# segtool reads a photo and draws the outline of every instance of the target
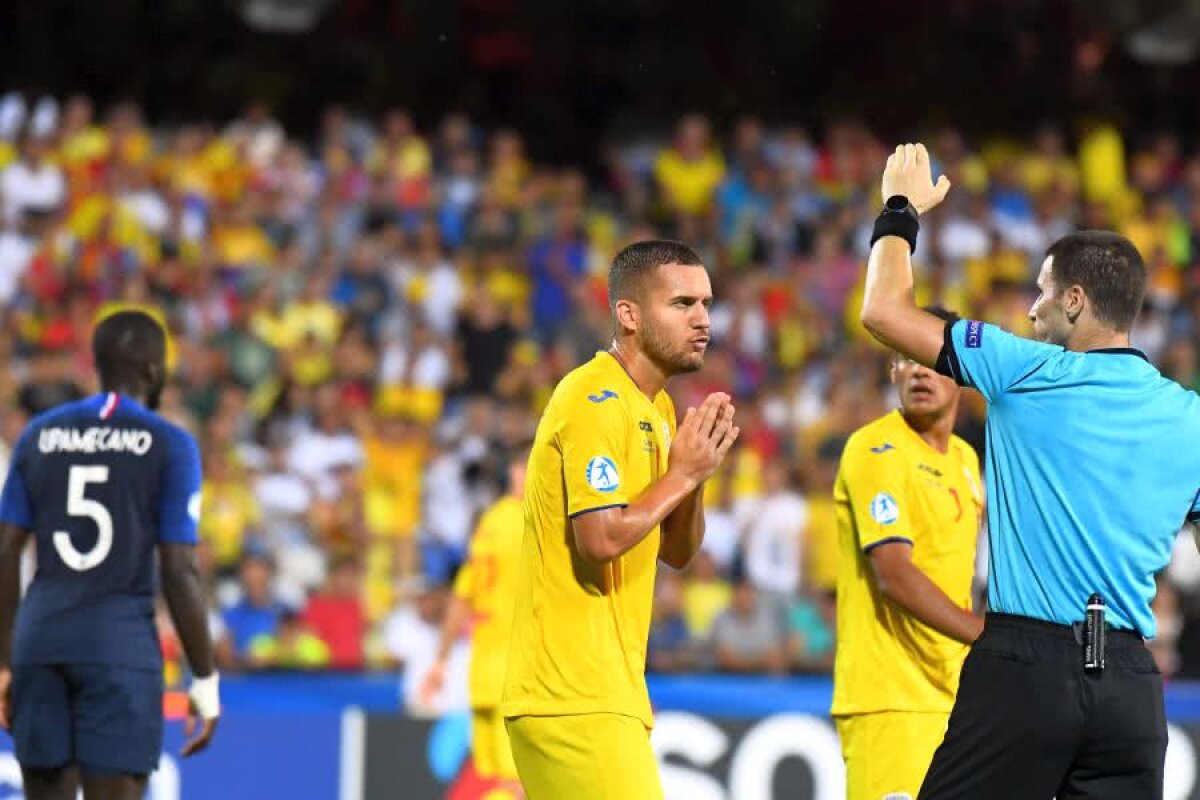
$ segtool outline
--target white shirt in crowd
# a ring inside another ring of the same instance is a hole
[[[53,164],[44,162],[36,166],[30,165],[26,160],[19,160],[9,165],[0,176],[0,192],[4,199],[6,217],[10,220],[16,220],[22,212],[28,209],[55,209],[63,204],[66,194],[66,183],[61,169]]]
[[[787,491],[769,495],[762,499],[749,522],[745,533],[745,566],[750,579],[760,590],[790,594],[796,593],[800,588],[801,580],[803,538],[808,522],[808,505],[803,496],[795,492]]]
[[[288,459],[290,470],[310,481],[319,495],[327,499],[335,497],[338,491],[337,481],[334,473],[339,467],[356,466],[362,463],[364,456],[361,444],[356,436],[348,431],[329,434],[313,429],[309,429],[300,433],[293,442]]]
[[[405,260],[397,263],[393,269],[392,276],[393,288],[399,296],[407,296],[409,285],[418,278],[423,278],[424,285],[420,295],[419,304],[430,327],[442,337],[452,334],[456,326],[458,309],[463,299],[463,285],[458,272],[451,263],[442,259],[424,274],[410,261]]]
[[[465,547],[471,533],[475,507],[463,476],[463,462],[456,453],[447,452],[440,455],[429,464],[425,475],[422,519],[425,533],[448,545]]]
[[[439,716],[469,708],[469,644],[461,637],[451,649],[447,664],[446,677],[441,690],[425,704],[420,696],[420,688],[436,659],[440,633],[439,628],[424,621],[413,606],[405,605],[395,610],[385,623],[384,640],[389,653],[403,664],[401,691],[405,709],[414,716]]]
[[[418,388],[440,390],[444,389],[449,383],[452,374],[451,363],[443,348],[436,346],[426,347],[415,353],[401,341],[395,340],[385,348],[380,361],[379,374],[380,382],[385,385],[399,384],[409,366],[409,358],[415,358],[411,373],[411,385]]]
[[[733,512],[719,507],[710,507],[704,509],[705,527],[702,549],[710,554],[719,570],[726,571],[731,567],[735,558],[738,544],[738,526]]]
[[[0,306],[9,306],[20,288],[21,282],[36,252],[36,241],[15,231],[5,231],[0,234]]]

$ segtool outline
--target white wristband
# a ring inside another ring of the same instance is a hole
[[[219,717],[220,713],[219,686],[219,674],[215,671],[206,678],[193,678],[189,690],[189,696],[198,715],[205,720]]]

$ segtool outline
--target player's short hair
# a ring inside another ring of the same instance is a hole
[[[1142,257],[1133,244],[1125,237],[1110,231],[1089,230],[1070,234],[1059,239],[1048,248],[1046,255],[1053,258],[1051,272],[1055,287],[1064,290],[1074,285],[1082,287],[1093,307],[1096,317],[1121,332],[1129,331],[1143,303],[1146,284],[1146,270]]]
[[[92,339],[93,355],[97,371],[103,384],[126,380],[143,380],[149,366],[165,366],[166,350],[166,335],[162,326],[153,317],[142,311],[128,310],[115,313],[102,320],[95,328]]]
[[[647,279],[662,265],[674,263],[689,266],[702,266],[702,262],[696,252],[681,242],[666,240],[646,240],[631,244],[621,250],[614,259],[608,275],[608,292],[610,309],[614,310],[619,299],[638,299]]]

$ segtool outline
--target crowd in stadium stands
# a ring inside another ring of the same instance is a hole
[[[439,698],[418,697],[415,686],[432,659],[449,586],[479,514],[501,491],[506,455],[530,438],[555,381],[609,342],[606,266],[622,243],[651,236],[679,237],[700,251],[715,280],[714,344],[703,371],[678,380],[672,391],[681,410],[715,389],[732,390],[743,430],[738,449],[708,486],[704,552],[682,573],[663,567],[650,642],[649,669],[781,674],[830,670],[838,545],[831,490],[846,435],[894,405],[886,353],[868,341],[856,319],[867,237],[879,204],[877,179],[887,146],[855,121],[830,121],[820,133],[743,118],[719,133],[701,116],[686,116],[664,137],[612,143],[602,179],[539,163],[514,130],[482,130],[462,115],[433,121],[398,109],[370,118],[330,107],[308,138],[291,137],[259,103],[231,122],[153,127],[127,102],[98,113],[87,98],[24,98],[12,93],[0,99],[0,403],[0,436],[8,449],[29,415],[93,390],[88,342],[95,317],[129,306],[150,308],[170,327],[173,375],[161,411],[199,436],[205,463],[201,559],[214,587],[212,619],[223,669],[393,669],[404,664],[410,709],[431,713],[465,703],[466,643],[452,654],[452,678]],[[1200,162],[1169,132],[1141,139],[1099,121],[1071,127],[1042,126],[1025,138],[970,141],[951,128],[925,132],[937,164],[956,184],[947,202],[926,220],[915,256],[922,298],[1026,334],[1031,283],[1048,242],[1077,226],[1115,228],[1131,238],[1146,258],[1152,290],[1133,338],[1165,372],[1190,387],[1200,387]],[[1181,537],[1175,560],[1160,580],[1158,657],[1167,675],[1200,676],[1200,560],[1189,538]],[[982,451],[982,401],[968,396],[958,431]],[[172,679],[180,673],[179,649],[163,613],[161,626]]]

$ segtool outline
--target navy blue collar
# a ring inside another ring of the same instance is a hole
[[[1149,363],[1148,357],[1141,350],[1130,347],[1114,347],[1112,348],[1102,348],[1085,351],[1090,354],[1094,353],[1103,354],[1121,354],[1134,355],[1141,358]]]

